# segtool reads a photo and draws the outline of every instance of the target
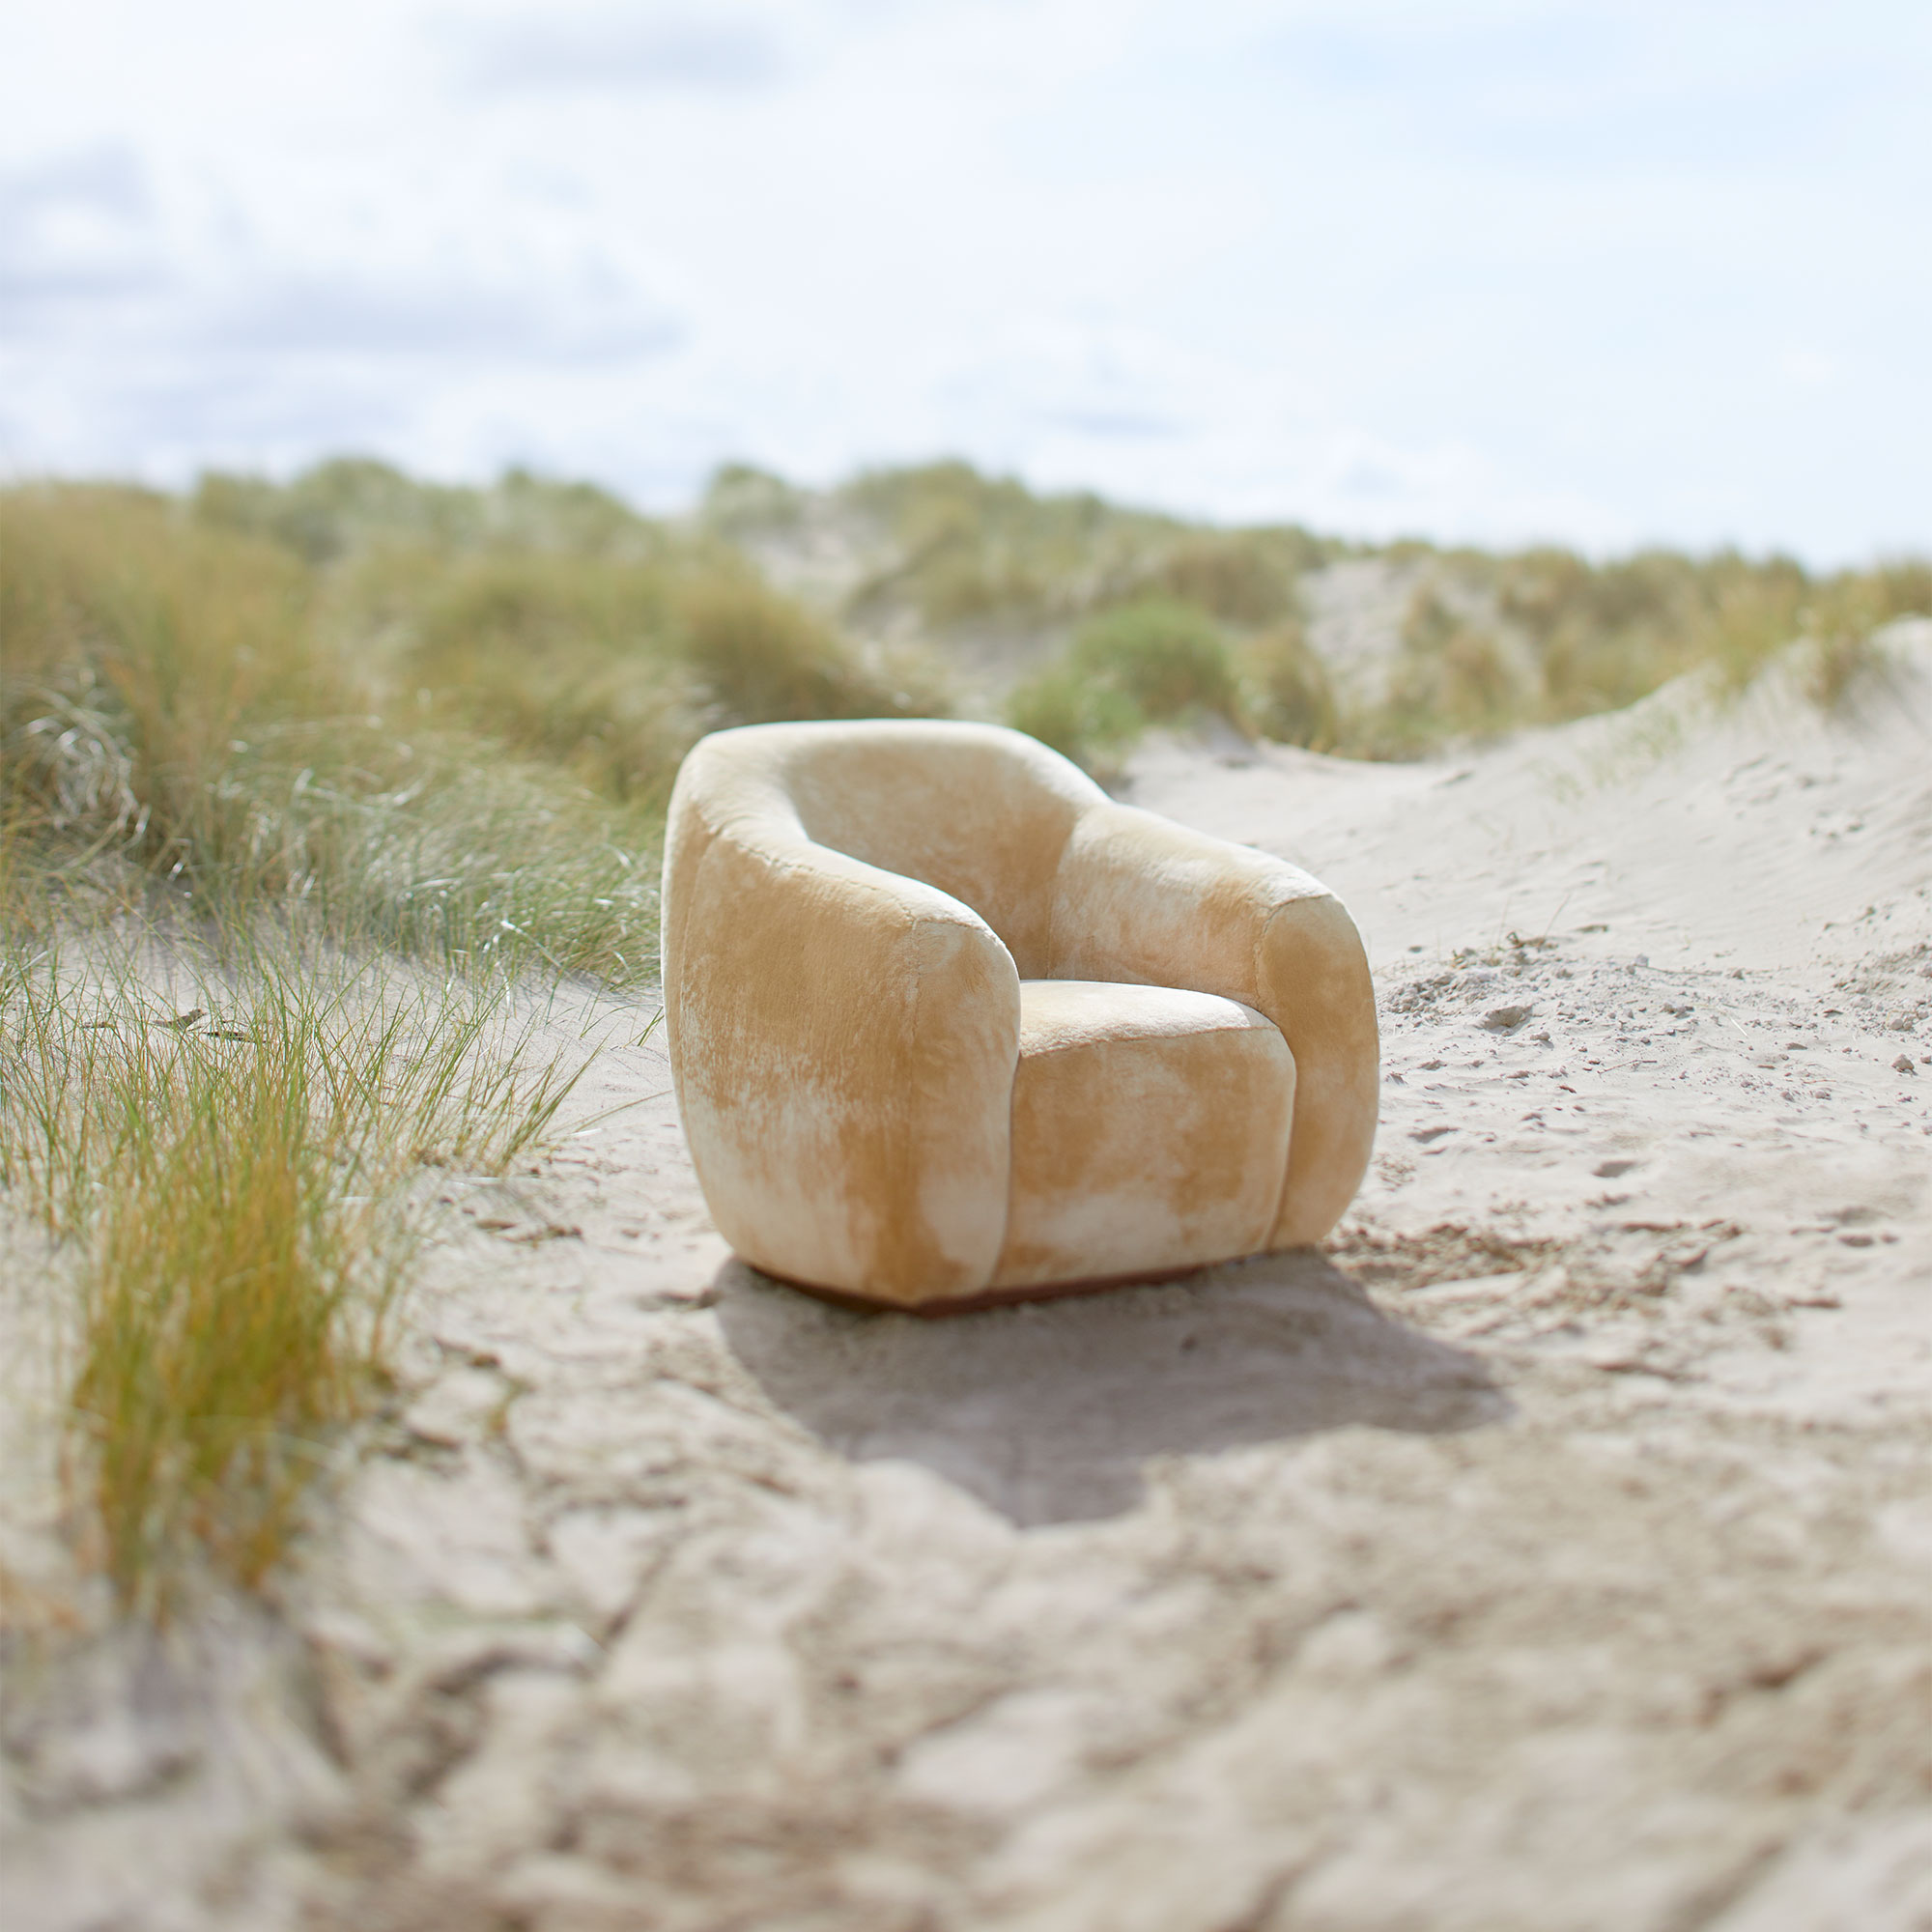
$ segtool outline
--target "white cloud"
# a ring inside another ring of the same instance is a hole
[[[448,474],[531,460],[669,502],[735,455],[827,477],[862,462],[947,453],[1194,511],[1485,539],[1783,543],[1824,559],[1932,539],[1921,452],[1932,433],[1932,270],[1913,242],[1932,202],[1932,17],[1902,0],[1849,0],[1830,23],[1789,0],[1684,9],[1659,0],[834,0],[475,8],[343,0],[327,12],[188,0],[162,16],[129,0],[78,0],[16,24],[0,76],[0,466],[184,476],[204,461],[289,466],[357,445]]]
[[[775,22],[713,6],[672,13],[611,6],[594,9],[548,8],[499,18],[441,22],[461,79],[485,92],[727,89],[758,86],[781,77],[789,64],[783,39]]]

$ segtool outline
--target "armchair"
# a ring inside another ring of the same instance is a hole
[[[928,1312],[1163,1273],[1320,1239],[1347,1208],[1370,1157],[1378,1105],[1378,1037],[1362,942],[1341,904],[1296,867],[1118,804],[1068,761],[1023,735],[987,724],[874,721],[746,726],[706,737],[684,761],[671,799],[662,904],[666,1032],[681,1116],[706,1204],[725,1239],[758,1268],[822,1293]]]

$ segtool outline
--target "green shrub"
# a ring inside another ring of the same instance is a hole
[[[1006,721],[1090,770],[1109,770],[1145,726],[1145,718],[1129,698],[1117,690],[1090,678],[1065,663],[1048,666],[1014,688],[1008,700]]]
[[[1220,628],[1200,611],[1169,600],[1150,600],[1110,611],[1088,621],[1075,637],[1067,659],[1073,670],[1125,697],[1149,723],[1169,722],[1195,708],[1218,712],[1233,722],[1240,717],[1239,690],[1232,654]]]
[[[1007,721],[1092,769],[1110,767],[1150,724],[1173,721],[1192,711],[1211,710],[1238,724],[1243,717],[1241,695],[1230,649],[1218,627],[1199,611],[1172,602],[1151,600],[1104,612],[1084,625],[1066,651],[1012,690],[1007,705]]]

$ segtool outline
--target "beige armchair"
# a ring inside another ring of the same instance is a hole
[[[757,725],[716,733],[693,749],[678,777],[670,809],[663,895],[664,992],[669,1055],[685,1131],[707,1204],[723,1236],[756,1267],[817,1291],[928,1311],[1164,1273],[1321,1238],[1352,1199],[1371,1152],[1378,1104],[1378,1034],[1367,958],[1348,912],[1295,866],[1115,803],[1072,764],[1021,733],[971,724],[881,721]]]

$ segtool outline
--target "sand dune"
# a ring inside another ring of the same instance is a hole
[[[638,1101],[511,1182],[450,1185],[447,1236],[415,1310],[406,1402],[345,1484],[285,1615],[108,1653],[9,1730],[22,1925],[601,1928],[1025,1928],[1027,1932],[1907,1932],[1932,1920],[1932,625],[1893,631],[1891,678],[1829,721],[1776,674],[1728,708],[1689,688],[1449,765],[1353,766],[1289,752],[1159,742],[1131,768],[1136,802],[1306,863],[1348,897],[1370,939],[1383,1008],[1386,1103],[1374,1174],[1329,1255],[1279,1257],[1121,1294],[934,1323],[844,1314],[766,1285],[730,1260],[703,1217],[653,1045],[606,1048],[584,1109]],[[635,1037],[635,1010],[593,1003],[556,1030]]]

